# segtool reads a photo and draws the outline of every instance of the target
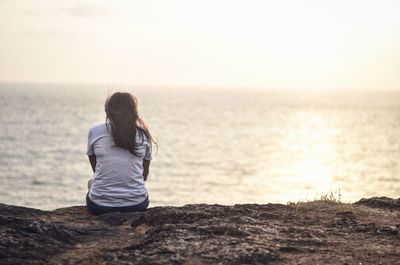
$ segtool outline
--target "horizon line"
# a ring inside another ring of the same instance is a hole
[[[163,84],[165,85],[154,84],[135,84],[126,82],[124,83],[120,83],[108,84],[105,82],[77,81],[26,81],[4,80],[0,80],[0,84],[12,84],[16,85],[20,84],[39,85],[54,85],[59,86],[63,85],[80,86],[102,86],[110,88],[116,86],[120,87],[143,88],[155,89],[160,88],[182,90],[180,89],[201,90],[207,90],[216,89],[221,91],[225,90],[234,91],[242,91],[246,90],[251,91],[275,91],[279,90],[286,91],[303,91],[328,92],[343,91],[378,92],[400,92],[400,86],[398,89],[394,88],[379,88],[381,89],[373,88],[351,88],[347,87],[329,88],[315,88],[311,87],[305,88],[301,88],[277,86],[274,87],[270,86],[238,86],[207,85]]]

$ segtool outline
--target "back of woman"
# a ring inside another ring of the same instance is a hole
[[[100,214],[112,211],[144,211],[148,206],[149,202],[147,190],[145,184],[149,171],[150,161],[152,158],[152,139],[150,134],[143,121],[139,118],[137,108],[137,102],[135,98],[128,93],[121,93],[117,92],[107,99],[105,106],[106,116],[106,123],[92,127],[89,132],[87,153],[94,172],[93,178],[89,183],[89,191],[86,198],[88,209],[95,214]]]

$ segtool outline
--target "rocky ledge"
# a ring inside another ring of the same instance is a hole
[[[88,213],[85,207],[77,206],[48,211],[0,204],[0,264],[188,264],[380,264],[400,264],[400,200],[381,197],[361,200],[353,204],[345,204],[328,201],[317,201],[285,205],[277,204],[256,205],[252,204],[230,206],[197,204],[180,207],[153,207],[142,213],[112,213],[99,216],[94,216]]]

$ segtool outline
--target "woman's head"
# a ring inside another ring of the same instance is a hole
[[[145,124],[139,116],[137,106],[137,101],[135,97],[129,93],[121,92],[116,92],[107,99],[105,105],[106,119],[108,120],[111,127],[111,133],[117,146],[124,149],[129,150],[133,154],[137,156],[137,148],[136,135],[139,131],[145,135],[150,142],[153,140]]]
[[[137,118],[138,120],[137,102],[136,98],[132,95],[128,93],[124,92],[116,92],[110,97],[106,100],[105,106],[105,110],[108,119],[112,122],[121,119],[130,120],[136,124]]]

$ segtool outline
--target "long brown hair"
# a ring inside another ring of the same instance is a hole
[[[106,125],[108,120],[111,127],[111,134],[117,147],[130,151],[134,156],[140,157],[137,151],[138,146],[142,144],[144,140],[143,133],[152,146],[152,142],[156,143],[153,139],[145,123],[138,115],[137,100],[134,96],[129,93],[123,92],[117,92],[107,98],[105,105],[106,119]],[[138,143],[136,140],[136,135],[138,132],[142,139],[142,143]]]

